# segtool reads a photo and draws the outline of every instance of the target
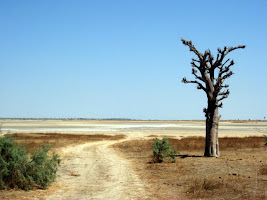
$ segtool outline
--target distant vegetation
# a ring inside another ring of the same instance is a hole
[[[142,120],[140,119],[123,118],[1,118],[0,116],[0,119],[7,119],[22,120],[131,120],[133,121],[138,120]]]
[[[34,187],[43,188],[45,189],[51,182],[55,181],[56,175],[57,170],[60,163],[59,155],[53,153],[52,157],[48,156],[49,147],[47,145],[43,145],[41,148],[37,149],[30,155],[28,153],[24,148],[24,144],[17,145],[14,139],[9,135],[4,137],[0,137],[0,189],[19,188],[25,190],[29,190]]]

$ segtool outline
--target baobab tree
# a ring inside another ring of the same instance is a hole
[[[245,45],[241,45],[234,47],[225,47],[222,49],[218,48],[217,53],[216,60],[209,49],[204,52],[204,54],[200,53],[195,47],[192,42],[181,39],[182,43],[188,47],[198,58],[193,58],[191,63],[192,69],[192,73],[196,79],[192,81],[183,78],[182,81],[184,83],[193,83],[197,85],[197,89],[203,90],[206,94],[207,98],[207,108],[203,109],[206,119],[206,134],[205,151],[204,156],[209,157],[219,157],[220,154],[219,149],[218,132],[219,118],[219,114],[218,109],[223,107],[222,100],[228,97],[230,93],[229,88],[228,90],[229,85],[223,83],[225,80],[233,75],[233,73],[230,68],[234,65],[234,61],[226,58],[227,54],[237,49],[241,49],[245,48]]]

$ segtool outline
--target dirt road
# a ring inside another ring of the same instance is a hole
[[[45,199],[51,200],[58,199],[71,200],[75,199],[79,200],[88,199],[136,199],[140,198],[144,199],[145,193],[142,181],[137,176],[131,168],[127,160],[123,159],[111,148],[108,147],[117,141],[103,141],[97,142],[88,143],[64,149],[63,155],[64,157],[58,172],[59,176],[57,180],[61,188]]]

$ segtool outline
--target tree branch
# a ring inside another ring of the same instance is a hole
[[[221,69],[225,66],[224,65],[230,60],[229,58],[222,64],[222,66],[218,68]]]
[[[183,83],[194,83],[198,85],[197,88],[197,89],[201,89],[205,91],[206,93],[207,90],[206,89],[200,82],[196,81],[190,81],[188,80],[184,77],[182,80]]]
[[[200,61],[196,59],[192,58],[192,61],[200,63]]]
[[[231,68],[234,64],[234,60],[226,59],[227,54],[237,49],[242,49],[246,47],[245,45],[241,45],[233,47],[226,47],[226,46],[222,49],[218,48],[217,50],[216,61],[209,49],[204,52],[204,54],[200,53],[191,42],[186,40],[182,38],[181,40],[183,44],[189,47],[189,50],[194,52],[197,56],[197,59],[193,58],[191,63],[192,69],[192,73],[195,77],[195,81],[190,81],[183,77],[182,83],[193,83],[197,84],[197,88],[205,91],[207,95],[209,100],[216,101],[216,106],[221,108],[223,103],[219,102],[228,97],[230,93],[229,89],[225,89],[223,92],[223,88],[227,88],[230,86],[223,83],[225,80],[230,77],[234,74]],[[207,108],[202,111],[207,112]],[[205,84],[204,86],[203,81]]]
[[[231,71],[226,74],[221,78],[221,82],[222,82],[226,79],[233,75],[234,73]]]
[[[217,58],[213,66],[214,69],[220,66],[223,60],[226,55],[227,47],[223,47],[225,48],[222,50],[219,48],[217,49],[218,53],[217,54]]]
[[[193,60],[191,63],[192,68],[193,67],[195,67],[200,70],[200,67],[195,64]]]
[[[208,49],[209,50],[205,51],[206,56],[207,54],[207,59],[210,64],[210,68],[213,68],[213,64],[214,66],[213,62],[214,58],[212,55],[210,50]]]
[[[198,79],[204,82],[205,82],[204,79],[197,74],[197,70],[193,68],[192,69],[192,74]]]
[[[203,61],[203,56],[195,47],[192,43],[191,41],[186,41],[186,40],[182,38],[181,40],[183,44],[189,47],[190,51],[192,51],[197,55],[201,62],[202,59]]]
[[[221,103],[216,106],[222,108],[223,106],[222,102],[219,102]]]
[[[229,72],[231,66],[234,65],[234,61],[232,60],[228,66],[224,67],[222,66],[225,65],[229,60],[229,59],[221,66],[223,67],[219,67],[218,77],[215,85],[215,91],[214,95],[217,96],[223,86],[222,85],[225,80],[226,79],[233,75],[234,73],[231,71]]]
[[[222,99],[228,98],[229,95],[224,95],[218,99],[218,102],[224,100]]]
[[[228,90],[218,93],[218,96],[229,95],[230,93],[229,89],[226,89]]]
[[[218,50],[217,58],[214,65],[215,68],[219,67],[222,63],[222,62],[226,55],[232,51],[236,50],[237,49],[243,49],[247,46],[243,45],[239,45],[235,47],[224,47],[224,48],[222,51],[219,47],[217,50]]]
[[[226,55],[232,51],[238,49],[243,49],[247,46],[245,45],[239,45],[235,47],[228,47],[228,49],[226,53]]]
[[[228,88],[230,86],[226,84],[227,85],[222,85],[219,87],[224,88]]]

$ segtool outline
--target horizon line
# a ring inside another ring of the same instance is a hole
[[[117,121],[115,120],[122,121],[205,121],[205,119],[141,119],[123,118],[93,118],[75,117],[62,117],[64,118],[58,117],[0,117],[0,120],[9,120],[7,119],[14,120],[104,120],[112,120]],[[267,120],[255,119],[224,119],[222,120],[219,121],[267,121]]]

